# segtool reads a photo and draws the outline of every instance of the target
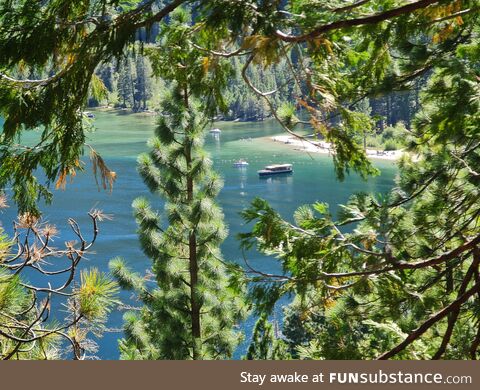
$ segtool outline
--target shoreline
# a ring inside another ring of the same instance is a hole
[[[322,141],[317,141],[313,140],[309,142],[302,140],[290,135],[278,135],[264,138],[274,142],[281,143],[294,150],[307,153],[317,153],[329,155],[333,154],[330,143]],[[367,158],[372,159],[395,161],[399,160],[405,153],[403,150],[387,151],[381,151],[373,149],[367,149],[366,154]]]
[[[280,134],[273,136],[260,137],[263,139],[270,142],[275,142],[291,149],[299,152],[321,154],[329,156],[332,156],[333,152],[330,143],[324,141],[316,140],[307,141],[299,139],[294,136],[280,133]],[[375,160],[391,161],[394,162],[398,160],[406,154],[404,150],[384,151],[373,149],[367,149],[366,154],[367,158]],[[90,107],[90,112],[97,112],[110,113],[120,115],[137,115],[147,117],[151,117],[157,114],[155,111],[145,111],[133,112],[132,110],[128,109],[117,108],[109,106]],[[234,121],[224,121],[230,123],[249,123],[236,120]]]
[[[94,112],[111,113],[115,113],[119,115],[136,115],[149,116],[153,116],[157,115],[157,112],[153,110],[140,110],[135,112],[129,108],[121,108],[109,106],[98,106],[96,107],[88,107],[85,111],[85,112],[89,112],[96,113]]]
[[[153,109],[134,111],[130,108],[124,108],[109,106],[101,105],[103,106],[87,107],[85,108],[84,112],[95,112],[116,113],[122,115],[135,115],[154,116],[160,113]],[[213,122],[241,123],[260,123],[265,122],[270,120],[274,120],[273,116],[257,120],[253,119],[242,119],[238,118],[234,119],[226,119],[222,117],[214,117]]]

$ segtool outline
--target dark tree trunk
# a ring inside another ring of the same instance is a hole
[[[202,358],[201,345],[201,333],[200,314],[201,306],[198,300],[198,295],[197,291],[198,287],[198,272],[197,245],[195,230],[192,227],[192,230],[189,234],[189,262],[190,284],[190,294],[192,341],[192,356],[193,360],[199,360]],[[194,197],[194,186],[193,179],[190,172],[192,160],[191,151],[191,142],[186,142],[185,153],[188,174],[187,179],[187,203],[192,204]],[[184,91],[185,106],[188,110],[189,105],[187,88],[185,86]]]

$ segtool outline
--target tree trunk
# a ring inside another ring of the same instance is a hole
[[[189,262],[190,284],[191,328],[192,332],[192,356],[193,360],[200,360],[202,357],[201,347],[202,349],[201,335],[200,312],[201,308],[198,299],[197,289],[198,287],[198,270],[197,247],[196,235],[193,226],[189,236]],[[187,203],[192,204],[194,197],[194,185],[193,178],[190,171],[192,162],[191,149],[191,141],[188,136],[186,136],[185,153],[188,174],[187,179]],[[189,108],[188,91],[186,87],[184,89],[184,95],[185,105],[187,109]]]

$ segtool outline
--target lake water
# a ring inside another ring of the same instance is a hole
[[[384,192],[391,188],[396,171],[393,162],[383,161],[374,164],[383,171],[381,176],[364,181],[356,175],[349,175],[344,182],[339,182],[335,176],[331,159],[325,155],[309,155],[293,150],[288,146],[270,141],[268,137],[282,133],[281,128],[274,120],[258,123],[218,123],[213,126],[223,129],[220,136],[207,135],[206,148],[211,154],[215,168],[223,176],[225,184],[218,200],[223,209],[230,234],[222,247],[224,257],[230,261],[243,262],[236,237],[237,233],[247,231],[238,213],[257,196],[267,199],[285,218],[290,219],[297,206],[320,201],[329,203],[332,211],[336,212],[336,205],[346,202],[352,193],[361,191],[374,192]],[[69,217],[75,218],[89,234],[89,219],[85,214],[92,208],[98,208],[113,216],[115,220],[102,223],[99,237],[92,253],[84,263],[84,267],[96,266],[102,270],[108,270],[108,261],[115,256],[123,256],[133,269],[143,273],[151,264],[140,250],[136,238],[136,225],[131,213],[131,203],[137,196],[148,196],[159,210],[163,209],[163,200],[151,196],[136,172],[136,159],[138,154],[147,150],[146,141],[153,133],[155,117],[140,115],[128,115],[120,113],[97,113],[95,121],[96,132],[89,134],[89,142],[102,156],[110,167],[118,176],[113,193],[98,191],[88,161],[84,173],[78,175],[65,191],[55,191],[53,205],[43,207],[45,218],[62,230],[63,234],[57,245],[71,238],[68,232],[66,222]],[[118,359],[117,341],[122,332],[111,331],[98,341],[100,349],[97,355],[103,359]],[[271,163],[294,163],[294,175],[259,179],[256,171]],[[258,270],[271,271],[278,269],[275,260],[256,253],[249,253],[249,260]],[[122,327],[122,312],[116,311],[110,315],[108,326],[114,330]],[[0,216],[4,226],[9,226],[16,213],[12,206]],[[233,168],[232,163],[241,158],[247,159],[250,165],[244,169]],[[255,321],[251,317],[243,326],[248,335]],[[128,301],[131,297],[129,292],[122,292],[121,299]]]

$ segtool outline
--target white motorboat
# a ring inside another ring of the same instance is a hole
[[[246,160],[242,159],[239,160],[233,163],[233,166],[236,167],[247,167],[249,164]]]

